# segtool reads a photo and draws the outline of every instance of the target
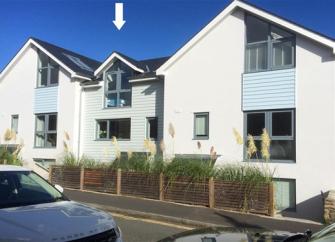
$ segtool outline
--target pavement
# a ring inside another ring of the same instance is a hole
[[[241,228],[260,228],[270,230],[276,230],[294,232],[303,232],[310,228],[314,232],[318,231],[323,228],[322,224],[313,222],[279,218],[274,218],[265,216],[235,212],[198,206],[193,206],[168,202],[155,200],[108,194],[95,192],[65,189],[65,195],[72,200],[88,204],[109,212],[129,216],[146,219],[151,219],[171,223],[195,227],[202,227],[217,226]]]

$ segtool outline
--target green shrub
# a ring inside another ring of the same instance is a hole
[[[164,175],[171,179],[173,179],[177,177],[188,177],[192,179],[193,180],[204,180],[210,178],[214,173],[214,169],[210,161],[208,160],[193,159],[185,158],[175,158],[169,163],[168,163],[164,169]]]
[[[270,182],[272,180],[272,176],[267,171],[261,167],[249,164],[229,164],[216,169],[214,176],[217,179],[225,181],[237,181],[243,183],[255,184],[266,183]]]
[[[22,166],[23,164],[23,162],[19,154],[21,149],[19,146],[15,149],[17,150],[11,151],[9,150],[5,147],[0,147],[0,164],[4,164]]]

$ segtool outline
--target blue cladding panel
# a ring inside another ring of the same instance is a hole
[[[37,113],[44,113],[57,112],[58,94],[58,86],[53,86],[55,87],[36,88],[35,90],[34,105],[34,112]]]
[[[243,111],[254,110],[276,109],[289,108],[295,108],[295,68],[290,69],[271,71],[243,74],[242,80],[243,82],[243,91],[242,89],[243,97]]]

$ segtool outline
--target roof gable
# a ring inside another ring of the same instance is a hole
[[[196,44],[209,32],[219,24],[224,18],[232,13],[236,9],[241,9],[245,11],[249,12],[264,19],[290,30],[291,31],[300,34],[317,42],[332,49],[334,55],[335,53],[335,42],[333,39],[303,27],[297,24],[284,19],[257,7],[246,2],[242,0],[235,0],[231,3],[220,13],[202,29],[185,44],[167,61],[161,66],[156,70],[157,74],[163,74],[168,69],[193,47]]]
[[[159,68],[163,63],[167,61],[169,57],[164,57],[151,59],[141,60],[139,61],[134,59],[119,52],[114,51],[100,66],[94,73],[96,77],[97,76],[107,67],[112,63],[114,59],[118,59],[127,65],[135,71],[142,73],[153,72],[155,72],[157,68]]]
[[[68,72],[70,73],[71,77],[75,78],[79,78],[87,80],[91,80],[94,76],[94,70],[99,66],[100,62],[94,60],[76,53],[54,45],[35,38],[29,38],[27,42],[24,45],[17,53],[14,57],[6,66],[0,74],[0,81],[4,77],[9,70],[25,51],[25,50],[33,45],[34,46],[54,60],[54,61]]]

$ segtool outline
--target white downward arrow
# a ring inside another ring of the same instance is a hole
[[[115,20],[113,22],[119,31],[122,28],[126,21],[123,20],[123,3],[115,3]]]

